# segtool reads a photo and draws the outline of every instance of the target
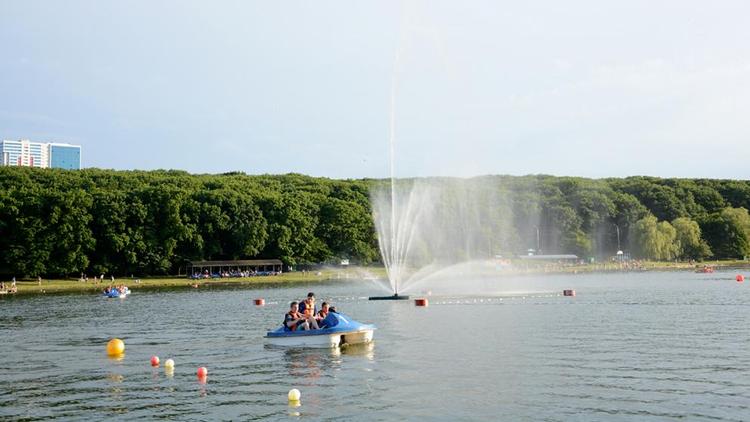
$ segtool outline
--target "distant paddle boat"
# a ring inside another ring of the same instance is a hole
[[[129,287],[125,287],[123,292],[121,292],[117,289],[113,289],[106,293],[103,293],[103,296],[109,298],[123,298],[127,297],[130,293]]]
[[[274,331],[269,331],[265,337],[270,345],[278,346],[297,347],[332,348],[352,344],[370,343],[373,339],[373,333],[376,328],[374,325],[364,324],[355,321],[343,314],[331,312],[321,323],[324,328],[311,330],[291,330],[283,326]]]
[[[714,268],[712,267],[705,266],[702,268],[700,268],[695,271],[697,273],[712,273],[714,272]]]

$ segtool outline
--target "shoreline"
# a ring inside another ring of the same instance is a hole
[[[42,280],[41,286],[36,280],[27,280],[17,281],[17,293],[0,295],[0,298],[6,296],[26,296],[50,294],[92,294],[96,293],[101,294],[105,287],[109,286],[126,285],[132,292],[141,291],[152,291],[164,289],[194,289],[198,290],[214,287],[224,288],[234,286],[243,287],[262,286],[282,286],[299,284],[374,277],[383,278],[385,274],[385,269],[381,267],[366,268],[362,267],[356,267],[345,270],[341,269],[326,269],[318,271],[302,272],[290,272],[279,275],[227,278],[199,279],[190,279],[183,276],[173,276],[138,278],[115,278],[114,282],[106,278],[101,282],[88,281],[84,283],[77,279],[62,279]]]
[[[107,279],[102,282],[83,282],[71,279],[65,280],[59,279],[43,280],[41,286],[34,280],[17,281],[18,293],[2,294],[0,298],[10,296],[27,296],[49,294],[80,294],[99,293],[108,285],[126,285],[133,291],[153,291],[163,289],[204,289],[214,287],[220,288],[265,286],[276,287],[307,283],[332,282],[338,280],[372,278],[382,279],[386,277],[385,267],[353,267],[346,269],[326,269],[318,271],[300,272],[291,272],[273,276],[261,276],[238,278],[201,279],[195,280],[180,276],[173,276],[146,278],[125,278],[115,279],[114,283]],[[718,270],[734,268],[750,268],[750,261],[732,260],[730,261],[707,261],[699,263],[662,262],[643,261],[638,267],[622,268],[621,264],[611,263],[579,264],[575,265],[541,264],[524,268],[519,267],[497,271],[496,275],[519,276],[541,274],[582,274],[605,273],[626,273],[652,271],[694,271],[705,266]]]

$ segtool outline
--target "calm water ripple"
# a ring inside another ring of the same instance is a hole
[[[255,420],[265,419],[466,420],[714,420],[737,421],[750,419],[750,325],[750,285],[733,282],[734,271],[708,275],[687,273],[655,273],[529,277],[512,280],[514,293],[520,283],[529,288],[526,293],[503,294],[507,279],[497,278],[497,289],[481,295],[431,297],[429,308],[416,308],[412,302],[369,302],[371,283],[355,281],[247,291],[241,289],[139,292],[122,301],[77,295],[0,298],[0,420],[90,419]],[[280,323],[288,301],[301,298],[310,289],[359,321],[376,323],[375,344],[331,350],[287,349],[264,345],[263,334]],[[126,356],[118,361],[104,355],[105,343],[114,336],[126,342]],[[173,376],[147,363],[152,354],[176,360]],[[301,407],[288,407],[285,394],[291,387],[302,390]],[[208,383],[199,384],[194,372],[199,365],[209,367]],[[559,295],[563,288],[575,288],[578,296],[570,298]],[[251,305],[254,297],[264,297],[268,304],[262,308]]]

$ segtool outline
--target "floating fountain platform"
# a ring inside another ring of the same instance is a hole
[[[387,296],[375,296],[369,297],[369,300],[408,300],[409,296],[394,294],[395,295]]]

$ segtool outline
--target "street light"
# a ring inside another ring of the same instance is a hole
[[[618,258],[622,259],[623,253],[622,249],[621,251],[620,236],[620,230],[618,225],[616,224],[613,225],[616,227],[617,239],[617,250],[616,254],[618,257]]]

